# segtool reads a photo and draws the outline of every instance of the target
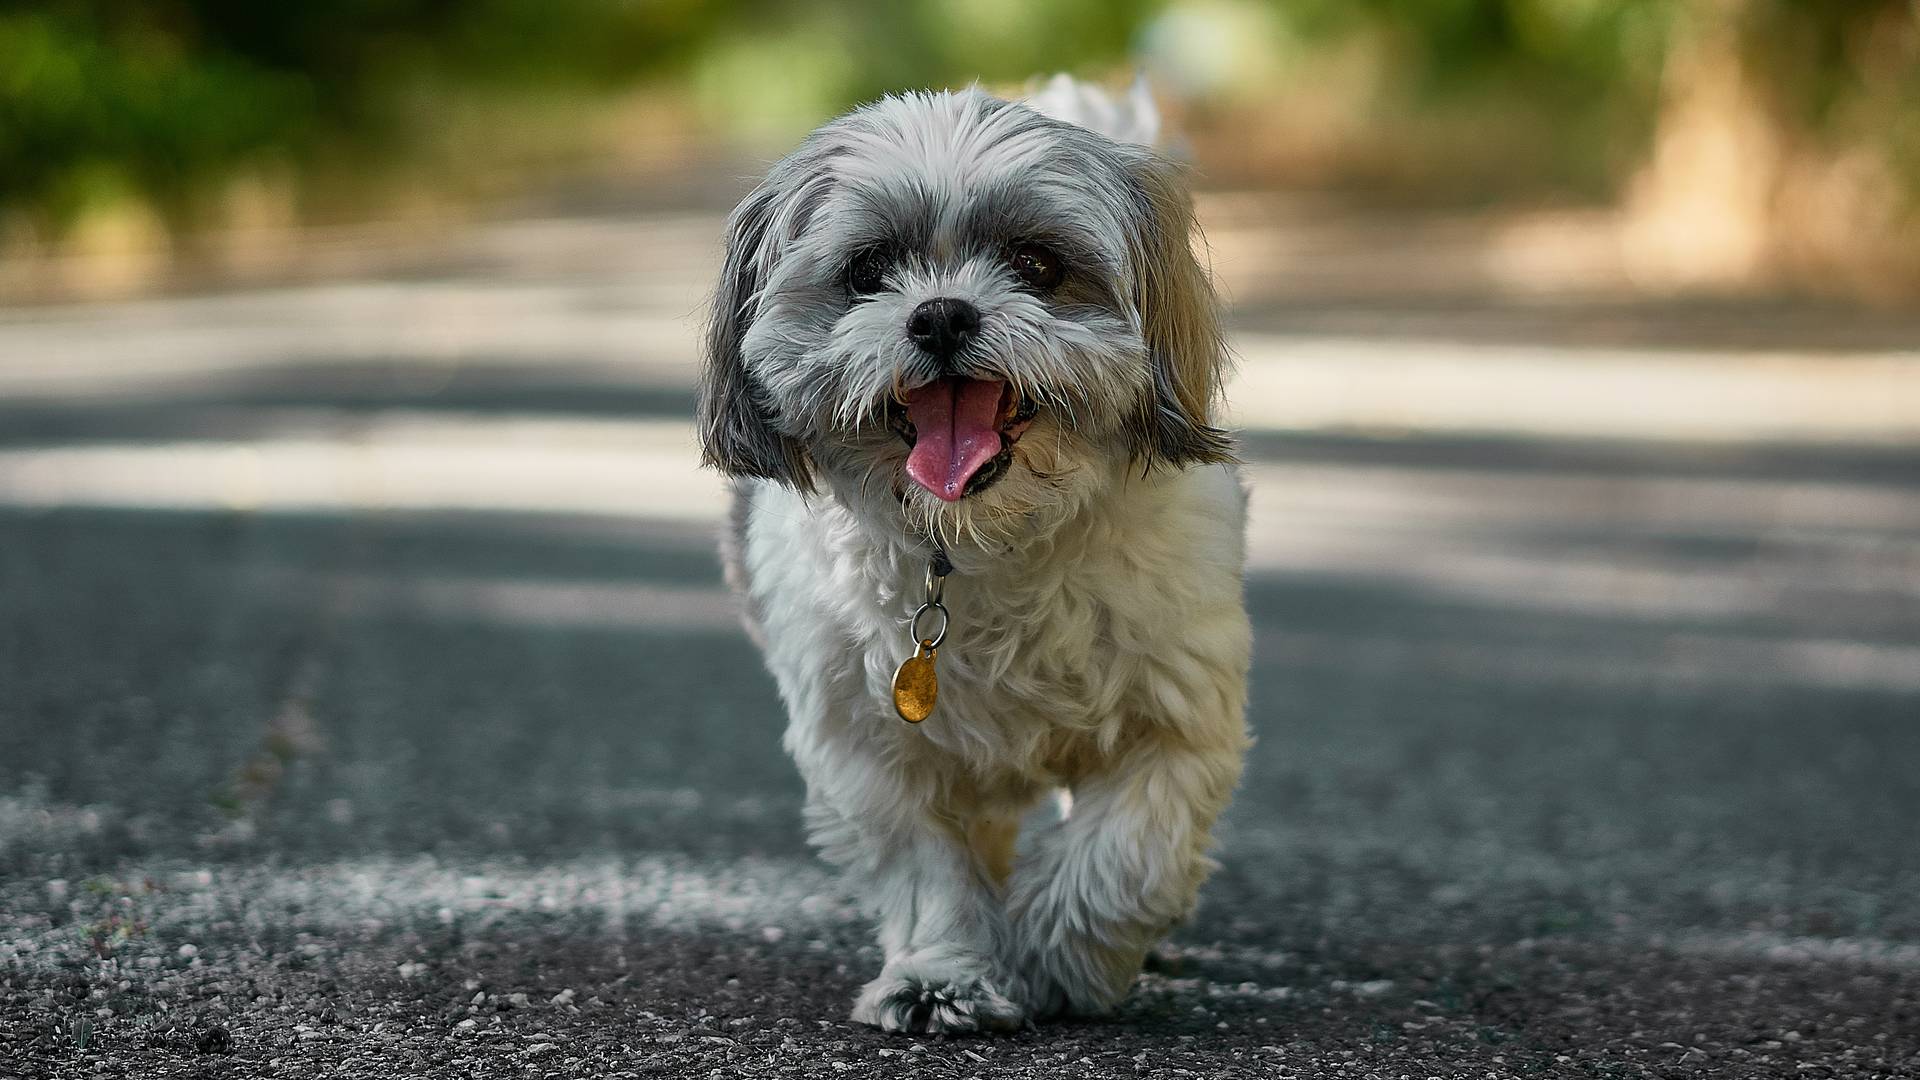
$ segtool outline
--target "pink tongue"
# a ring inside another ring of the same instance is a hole
[[[951,502],[962,498],[970,478],[1003,448],[996,422],[1004,386],[1000,381],[946,379],[909,391],[906,400],[907,414],[915,429],[916,439],[905,468],[909,477],[939,498]]]

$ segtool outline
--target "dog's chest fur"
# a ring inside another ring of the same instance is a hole
[[[956,572],[945,585],[952,626],[938,656],[939,702],[932,718],[914,728],[893,716],[888,689],[894,668],[912,650],[904,620],[923,598],[928,549],[869,524],[827,494],[806,497],[764,482],[741,484],[729,559],[730,579],[745,593],[790,716],[788,746],[797,754],[818,752],[843,738],[887,742],[896,760],[941,759],[945,773],[957,759],[981,791],[1071,783],[1080,764],[1115,753],[1146,725],[1173,726],[1219,696],[1238,701],[1247,661],[1248,631],[1241,599],[1244,495],[1230,466],[1119,477],[1108,491],[1053,527],[993,554],[955,549]]]

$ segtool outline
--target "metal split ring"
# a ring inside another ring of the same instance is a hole
[[[945,575],[936,574],[932,565],[929,565],[926,576],[926,603],[937,605],[943,601]]]
[[[944,641],[950,622],[950,616],[943,603],[936,599],[931,599],[916,610],[911,619],[909,628],[912,639],[916,644],[931,649],[936,648]],[[939,614],[938,632],[930,636],[922,633],[921,628],[922,617],[932,612]]]

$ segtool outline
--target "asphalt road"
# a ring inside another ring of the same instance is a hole
[[[97,374],[0,404],[0,1077],[599,1077],[768,1075],[1422,1077],[1920,1077],[1920,448],[1878,445],[1673,444],[1485,436],[1252,431],[1255,747],[1200,914],[1162,949],[1117,1016],[989,1039],[913,1041],[849,1025],[846,1008],[879,959],[857,914],[805,847],[772,684],[729,616],[712,553],[712,489],[688,468],[684,378],[625,374],[592,350],[415,353],[373,342],[290,354],[284,341],[234,346],[234,368],[185,367],[206,336],[251,342],[260,304],[333,306],[340,293],[295,291],[269,300],[186,300],[0,319],[0,347],[56,339],[103,361]],[[501,282],[479,272],[441,284],[486,318]],[[589,310],[607,277],[588,266],[553,287]],[[123,384],[112,350],[165,376]]]

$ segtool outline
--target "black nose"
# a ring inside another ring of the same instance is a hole
[[[908,333],[923,350],[940,359],[952,358],[977,332],[980,324],[979,311],[965,299],[937,298],[922,303],[914,310],[907,323]]]

